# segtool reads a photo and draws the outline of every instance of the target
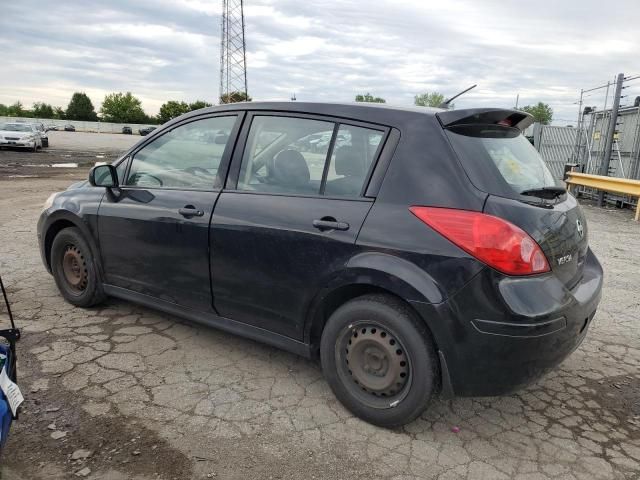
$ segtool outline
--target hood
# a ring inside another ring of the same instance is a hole
[[[66,190],[73,190],[87,187],[89,184],[88,180],[83,180],[85,181],[80,181],[69,185]]]
[[[29,131],[26,132],[22,131],[0,130],[0,135],[5,136],[13,136],[18,137],[31,136],[35,136],[37,132]]]

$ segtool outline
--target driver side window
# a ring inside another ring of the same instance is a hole
[[[217,174],[219,165],[236,119],[236,115],[202,119],[179,126],[154,140],[136,153],[132,160],[126,185],[153,188],[172,188],[202,190],[209,190],[220,185]]]

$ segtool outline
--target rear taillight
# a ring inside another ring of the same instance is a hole
[[[528,275],[546,272],[550,270],[547,260],[539,245],[525,232],[518,227],[500,218],[490,215],[477,212],[445,208],[414,206],[409,209],[415,216],[462,249],[487,265],[503,273],[510,275]]]

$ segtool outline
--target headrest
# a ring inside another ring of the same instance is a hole
[[[274,156],[269,166],[269,176],[275,183],[280,185],[301,186],[308,186],[310,179],[310,172],[307,164],[301,153],[295,150],[288,149],[280,152]]]
[[[352,146],[343,146],[336,151],[335,158],[335,168],[336,174],[346,176],[361,176],[365,174],[364,159],[362,153],[357,151],[359,150]]]

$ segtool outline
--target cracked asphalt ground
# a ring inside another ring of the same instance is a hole
[[[590,226],[590,241],[606,272],[603,299],[584,344],[556,370],[518,394],[499,398],[437,399],[418,420],[396,431],[371,426],[351,416],[332,395],[317,364],[260,344],[197,325],[113,298],[99,308],[83,310],[65,303],[39,260],[35,228],[41,205],[50,192],[64,189],[70,178],[0,179],[0,267],[23,337],[19,344],[19,381],[26,398],[24,410],[14,425],[2,463],[3,479],[67,479],[88,466],[90,479],[355,479],[591,479],[640,479],[640,250],[640,224],[633,222],[631,212],[584,207]],[[73,460],[71,454],[80,448],[92,452],[88,458]],[[67,432],[61,439],[52,439],[53,432]]]

